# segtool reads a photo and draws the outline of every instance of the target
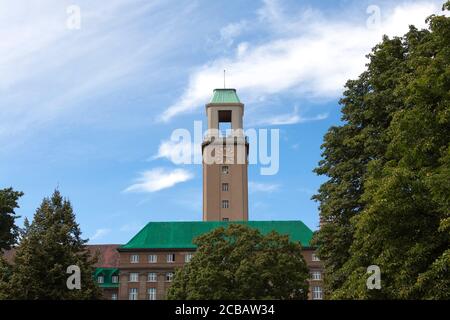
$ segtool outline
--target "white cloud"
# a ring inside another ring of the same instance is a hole
[[[341,93],[345,82],[349,79],[356,78],[364,69],[367,61],[366,56],[374,45],[380,42],[383,34],[391,36],[402,35],[407,31],[410,24],[425,28],[425,18],[431,14],[441,12],[441,1],[431,1],[408,2],[382,8],[383,18],[378,28],[367,28],[365,22],[343,19],[342,15],[324,18],[320,12],[307,10],[299,15],[288,15],[280,9],[276,1],[268,0],[259,12],[261,28],[277,30],[271,40],[261,43],[246,42],[244,50],[238,48],[233,56],[222,56],[201,66],[191,74],[188,85],[181,97],[165,110],[161,117],[161,121],[168,121],[177,115],[196,110],[208,100],[213,89],[221,86],[221,76],[223,69],[227,70],[227,82],[230,87],[238,88],[240,93],[247,97],[247,104],[251,96],[256,101],[262,96],[287,92],[301,96],[320,98],[337,98]]]
[[[141,173],[140,177],[136,181],[136,182],[124,190],[124,192],[145,192],[149,193],[172,187],[177,184],[183,182],[187,181],[193,178],[193,174],[187,170],[181,169],[175,169],[171,170],[163,168],[155,168]]]
[[[67,29],[67,21],[70,16],[66,11],[67,7],[73,3],[69,1],[53,0],[24,2],[20,1],[0,0],[0,97],[0,145],[13,142],[17,145],[18,136],[32,136],[35,129],[47,126],[63,115],[85,106],[82,100],[98,96],[111,91],[118,86],[137,80],[132,77],[145,67],[159,68],[168,51],[173,51],[173,47],[180,45],[179,37],[182,32],[172,32],[179,26],[190,9],[185,6],[174,15],[172,10],[168,11],[166,6],[174,6],[162,0],[144,1],[111,0],[107,4],[88,1],[75,2],[81,8],[81,26],[79,30]],[[148,20],[152,19],[152,30],[148,29]],[[81,113],[80,118],[85,117],[86,113]],[[103,106],[95,106],[96,111]]]
[[[261,192],[270,193],[279,190],[280,186],[279,184],[274,184],[264,183],[254,182],[250,181],[248,185],[249,191],[250,193]]]
[[[109,229],[104,228],[100,228],[95,231],[94,235],[91,236],[89,240],[91,241],[96,240],[98,240],[102,238],[111,232],[111,230]]]
[[[329,117],[327,113],[321,114],[311,117],[304,117],[299,114],[299,109],[296,105],[291,113],[276,115],[258,120],[253,124],[260,125],[289,125],[307,122],[323,120]],[[254,123],[250,123],[251,125]]]

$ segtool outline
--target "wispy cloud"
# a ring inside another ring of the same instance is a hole
[[[289,125],[307,122],[314,121],[319,121],[328,118],[328,113],[319,114],[315,116],[311,117],[304,117],[299,114],[299,107],[295,106],[293,112],[289,113],[272,116],[254,121],[254,123],[250,122],[250,125],[267,125],[271,126],[274,125]]]
[[[159,0],[152,1],[138,0],[134,1],[120,0],[110,0],[108,4],[85,1],[76,2],[80,9],[81,17],[81,29],[75,30],[67,27],[68,14],[65,10],[74,2],[57,0],[31,1],[26,4],[19,1],[0,0],[0,97],[0,143],[4,145],[18,140],[18,136],[31,136],[34,130],[53,123],[64,114],[89,105],[81,102],[111,91],[119,86],[137,80],[132,77],[145,67],[160,66],[166,56],[165,52],[180,44],[179,33],[173,33],[189,9],[185,5],[174,15],[172,10],[166,10],[172,4]],[[152,22],[152,29],[148,32],[148,24],[150,18]],[[95,106],[97,111],[103,106]]]
[[[155,168],[150,170],[142,172],[136,182],[124,190],[124,192],[140,192],[149,193],[154,192],[172,187],[179,183],[187,181],[193,178],[193,174],[185,169],[174,169],[172,170],[164,168]]]
[[[163,121],[167,121],[180,114],[194,111],[204,104],[214,87],[221,87],[221,73],[223,69],[229,70],[227,82],[230,86],[239,88],[240,92],[250,98],[258,99],[263,95],[273,95],[288,91],[292,94],[320,98],[335,98],[340,95],[346,81],[359,75],[363,70],[367,61],[365,56],[384,34],[392,36],[404,34],[411,23],[419,27],[425,26],[425,18],[430,14],[440,12],[441,1],[421,1],[413,3],[409,2],[383,7],[383,19],[378,28],[367,28],[366,22],[343,20],[341,15],[334,17],[324,17],[321,12],[307,10],[297,15],[284,13],[277,1],[265,1],[265,3],[259,11],[259,18],[252,23],[259,23],[259,27],[262,31],[273,32],[271,40],[263,42],[246,42],[243,50],[242,45],[237,43],[235,55],[223,56],[208,62],[193,71],[184,93],[159,117]],[[282,123],[299,119],[280,119]]]
[[[98,240],[102,238],[111,232],[111,230],[109,229],[103,228],[99,228],[101,229],[97,229],[93,235],[91,236],[89,240],[91,241]]]
[[[248,186],[249,190],[250,193],[261,192],[267,193],[271,193],[279,190],[280,186],[279,184],[273,184],[256,182],[250,181]]]

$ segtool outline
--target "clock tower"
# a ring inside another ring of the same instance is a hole
[[[249,145],[243,131],[243,123],[244,105],[240,102],[235,89],[215,89],[211,100],[206,106],[206,112],[208,120],[208,129],[202,144],[203,168],[203,221],[248,221],[248,177],[247,173]]]

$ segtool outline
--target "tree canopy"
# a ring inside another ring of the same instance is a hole
[[[40,207],[37,209],[31,224],[26,220],[24,229],[17,250],[13,266],[9,266],[0,261],[0,268],[5,272],[0,280],[0,297],[11,299],[48,299],[52,300],[71,299],[94,299],[99,298],[101,294],[92,277],[94,260],[90,255],[85,246],[86,240],[82,239],[80,229],[75,220],[75,216],[71,204],[67,199],[63,199],[59,191],[55,191],[51,198],[44,198]],[[68,290],[66,282],[70,274],[66,274],[67,268],[72,265],[80,267],[81,283],[81,289]]]
[[[168,293],[168,299],[306,299],[308,292],[308,283],[309,273],[301,251],[301,244],[289,241],[288,236],[281,235],[274,232],[264,235],[257,230],[243,225],[232,224],[227,228],[218,228],[193,240],[198,249],[191,262],[176,271],[174,279]]]
[[[15,220],[18,218],[15,212],[15,209],[19,208],[18,199],[24,194],[21,192],[15,191],[11,188],[9,188],[0,190],[0,251],[10,249],[10,247],[16,243],[19,233],[19,229],[15,223]]]
[[[450,299],[450,241],[450,18],[440,15],[433,15],[427,19],[429,28],[425,30],[418,30],[413,25],[403,37],[385,38],[370,52],[367,70],[356,80],[348,81],[341,103],[343,125],[330,128],[324,139],[323,158],[315,172],[329,177],[313,198],[320,202],[320,210],[323,226],[314,239],[326,269],[325,283],[327,296],[333,298]],[[377,265],[381,268],[382,286],[381,290],[368,290],[366,286],[368,265]],[[450,10],[450,1],[444,5],[444,9]]]

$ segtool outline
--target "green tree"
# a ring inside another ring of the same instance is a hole
[[[0,300],[8,299],[10,294],[10,280],[12,273],[12,268],[10,264],[6,261],[3,256],[0,256]]]
[[[324,149],[324,158],[316,172],[330,177],[314,198],[320,201],[321,215],[324,226],[316,235],[315,242],[320,246],[319,254],[325,260],[327,294],[332,298],[346,298],[437,299],[450,297],[449,256],[450,168],[450,19],[444,16],[432,16],[427,20],[430,27],[426,30],[418,30],[412,26],[404,37],[391,39],[385,37],[382,43],[376,46],[369,56],[368,70],[362,74],[358,80],[348,82],[342,101],[344,125],[330,129],[325,138]],[[366,286],[367,267],[373,264],[380,266],[382,274],[382,290],[368,290]],[[450,2],[446,2],[443,9],[450,9]]]
[[[306,299],[308,292],[308,283],[309,273],[301,252],[301,244],[289,241],[288,237],[274,232],[263,236],[258,230],[237,224],[232,224],[227,228],[218,228],[197,238],[194,242],[198,249],[192,261],[176,272],[173,283],[168,292],[168,299]]]
[[[18,217],[15,213],[15,209],[19,208],[18,200],[24,193],[15,191],[11,188],[10,188],[0,190],[0,250],[6,250],[10,249],[12,245],[16,243],[19,233],[19,229],[15,223],[15,221]]]
[[[75,220],[75,216],[70,202],[62,197],[59,191],[55,191],[51,198],[45,198],[35,214],[32,223],[25,227],[17,250],[12,273],[9,280],[10,284],[10,299],[94,299],[99,298],[101,294],[92,277],[94,261],[85,247],[86,240],[82,239],[80,229]],[[65,273],[69,265],[77,265],[81,271],[81,290],[68,290],[66,283],[69,274]]]
[[[351,246],[355,228],[351,221],[353,217],[361,213],[365,206],[365,202],[362,196],[364,192],[364,179],[366,175],[369,162],[375,159],[382,159],[387,146],[387,135],[386,131],[389,126],[392,110],[398,110],[402,108],[401,100],[394,92],[395,85],[402,80],[396,77],[401,71],[405,57],[405,50],[400,40],[384,38],[383,43],[375,47],[369,57],[371,61],[367,70],[356,80],[349,81],[346,85],[346,90],[340,102],[342,106],[342,120],[346,123],[341,126],[332,127],[325,136],[323,148],[323,157],[315,171],[318,175],[327,175],[330,179],[320,186],[319,193],[312,198],[320,202],[320,212],[323,225],[320,231],[315,234],[314,243],[319,246],[319,254],[324,262],[327,276],[325,278],[325,292],[328,296],[343,284],[347,276],[347,271],[342,268],[350,256],[349,250]]]

